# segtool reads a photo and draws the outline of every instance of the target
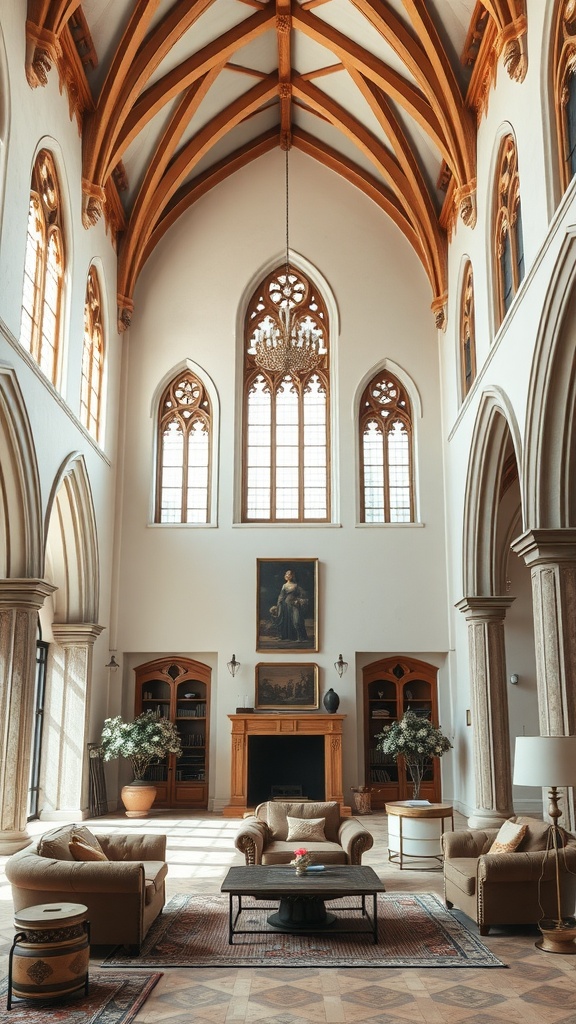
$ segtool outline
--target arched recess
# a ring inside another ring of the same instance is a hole
[[[55,621],[65,623],[96,623],[98,619],[99,597],[99,560],[97,530],[91,489],[84,458],[79,452],[70,455],[61,466],[55,481],[48,506],[45,530],[54,577],[52,581],[58,589],[55,599]]]
[[[500,388],[486,389],[482,396],[473,432],[464,501],[463,556],[463,593],[468,596],[498,596],[505,593],[505,582],[502,571],[505,561],[502,555],[502,539],[499,518],[499,510],[503,483],[514,462],[516,472],[521,476],[522,454],[520,434],[514,413],[509,400]]]
[[[576,454],[574,442],[576,433],[576,228],[565,239],[553,272],[539,327],[528,394],[526,429],[526,461],[524,491],[525,529],[572,528],[576,526]]]
[[[12,368],[0,365],[0,578],[42,578],[44,571],[44,551],[40,484],[35,447],[23,396],[15,372]]]

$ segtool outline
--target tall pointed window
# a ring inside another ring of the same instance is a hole
[[[254,293],[248,307],[245,324],[244,369],[244,440],[242,520],[252,522],[327,522],[330,516],[329,465],[329,385],[328,318],[323,299],[304,274],[286,264],[269,274]]]
[[[553,62],[555,73],[554,91],[557,116],[558,141],[560,157],[560,170],[562,190],[565,191],[576,172],[576,13],[573,5],[559,4],[557,10],[557,21]]]
[[[211,424],[212,415],[210,399],[204,385],[192,371],[185,371],[177,376],[166,388],[160,401],[158,427],[158,453],[156,522],[171,523],[207,524],[210,517]]]
[[[473,275],[470,261],[467,262],[463,280],[461,303],[460,330],[460,356],[461,378],[461,395],[462,401],[470,391],[476,375],[475,319]]]
[[[53,158],[47,150],[41,150],[36,160],[32,175],[27,236],[20,336],[20,342],[31,354],[47,377],[56,385],[58,369],[58,352],[64,269],[64,255],[61,200],[57,176]]]
[[[359,413],[360,454],[362,497],[361,520],[366,523],[399,523],[412,522],[414,518],[412,439],[412,418],[410,402],[406,391],[395,377],[386,371],[382,371],[373,378],[365,389],[361,398]]]
[[[498,327],[504,318],[524,276],[524,253],[517,153],[514,138],[510,134],[504,138],[501,145],[496,178],[495,222],[495,245],[498,316]]]
[[[96,440],[100,439],[104,346],[102,318],[101,296],[98,278],[95,268],[91,267],[88,276],[84,312],[84,336],[82,366],[80,420]]]

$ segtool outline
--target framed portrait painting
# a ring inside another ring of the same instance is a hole
[[[318,665],[311,663],[285,664],[277,663],[259,663],[256,667],[255,694],[255,709],[266,710],[316,710],[319,706]]]
[[[297,558],[293,559],[257,559],[257,631],[256,648],[258,652],[277,652],[296,653],[302,651],[318,651],[318,559]]]

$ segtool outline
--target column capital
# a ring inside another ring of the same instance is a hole
[[[567,529],[539,529],[527,531],[514,541],[511,545],[512,550],[523,558],[528,567],[549,563],[570,562],[576,562],[576,529],[571,528]]]
[[[52,632],[55,640],[59,646],[66,647],[72,647],[88,645],[92,646],[105,627],[96,624],[86,623],[58,623],[54,622],[52,625]]]
[[[461,598],[461,600],[454,606],[464,614],[467,620],[498,621],[503,621],[507,611],[515,599],[515,596],[493,596],[495,597],[486,596],[482,597],[472,596]]]
[[[43,606],[45,599],[55,591],[57,587],[41,579],[27,578],[7,578],[0,580],[0,608],[10,607],[31,610],[38,610]]]

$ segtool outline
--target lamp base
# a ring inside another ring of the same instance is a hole
[[[563,918],[560,922],[553,919],[544,919],[537,923],[543,937],[535,943],[536,947],[546,952],[566,954],[576,954],[576,917]]]

